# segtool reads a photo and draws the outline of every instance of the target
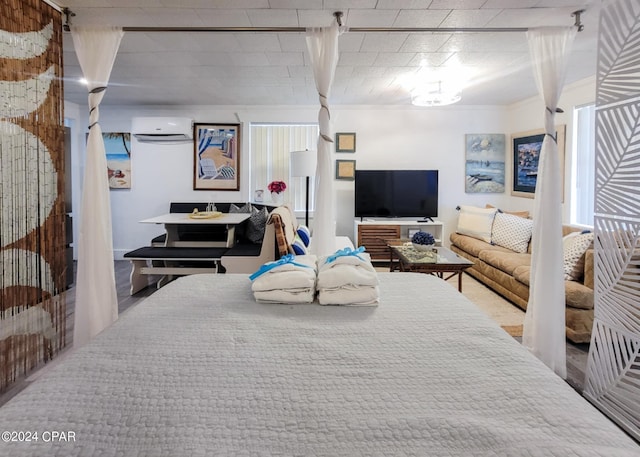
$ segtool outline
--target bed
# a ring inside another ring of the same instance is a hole
[[[0,442],[0,455],[23,456],[445,456],[639,456],[640,447],[452,287],[436,277],[414,273],[380,273],[381,303],[376,307],[257,304],[252,297],[247,275],[196,275],[179,278],[122,315],[116,323],[85,346],[73,352],[0,409],[0,430],[40,433],[39,443]],[[64,439],[52,440],[54,430],[66,434]]]

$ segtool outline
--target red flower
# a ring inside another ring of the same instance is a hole
[[[268,186],[268,190],[271,192],[279,193],[283,192],[286,188],[286,184],[282,181],[272,181]]]

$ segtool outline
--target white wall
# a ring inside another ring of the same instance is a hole
[[[463,204],[484,206],[487,202],[506,210],[533,209],[533,199],[511,196],[511,147],[507,146],[506,169],[506,192],[501,194],[465,194],[465,133],[505,133],[508,145],[512,133],[542,128],[543,122],[542,103],[534,98],[509,107],[456,105],[439,108],[361,106],[336,106],[331,109],[335,132],[357,132],[357,153],[336,153],[333,159],[356,159],[357,169],[440,169],[439,218],[445,225],[444,241],[455,228],[457,216],[456,206]],[[121,258],[123,253],[149,243],[152,237],[163,232],[162,227],[139,224],[139,220],[167,212],[171,201],[203,201],[226,202],[250,200],[249,129],[250,122],[317,122],[317,107],[216,107],[210,106],[160,107],[113,107],[106,105],[101,107],[100,121],[104,132],[130,131],[131,119],[137,116],[186,116],[203,123],[242,123],[240,179],[241,192],[192,191],[193,169],[193,144],[171,145],[145,144],[132,140],[132,189],[111,190],[115,258]],[[558,123],[567,124],[567,174],[570,169],[570,152],[572,145],[572,107],[593,101],[595,94],[595,80],[587,80],[566,88],[560,103],[566,114],[558,115]],[[338,235],[353,237],[354,187],[352,181],[335,181]],[[78,163],[84,164],[83,149],[78,152]],[[78,205],[74,206],[75,220],[79,222]],[[86,117],[77,124],[86,125]],[[564,211],[568,221],[568,206]],[[568,192],[564,201],[570,201]]]

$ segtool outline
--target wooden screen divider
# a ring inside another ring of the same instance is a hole
[[[41,0],[0,0],[3,13],[0,17],[0,29],[6,32],[0,40],[0,80],[4,81],[2,98],[9,101],[0,107],[0,257],[2,272],[0,302],[0,391],[4,391],[19,377],[52,358],[66,343],[65,220],[64,145],[62,67],[62,18],[60,12]]]

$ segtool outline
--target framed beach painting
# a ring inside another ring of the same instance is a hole
[[[125,133],[121,132],[115,133],[108,133],[102,132],[107,162],[107,170],[110,189],[131,189],[131,144],[130,133]]]
[[[504,193],[505,187],[506,136],[502,134],[467,134],[465,137],[465,193]]]
[[[534,198],[535,190],[537,182],[538,168],[541,150],[545,134],[543,129],[517,133],[512,136],[513,182],[511,194],[515,196],[530,198]],[[556,126],[557,143],[558,147],[559,165],[563,181],[562,188],[562,201],[564,201],[564,173],[565,151],[565,135],[566,125]]]
[[[194,190],[205,190],[236,191],[240,190],[240,177],[239,173],[240,155],[240,124],[215,124],[195,123],[194,128]]]

